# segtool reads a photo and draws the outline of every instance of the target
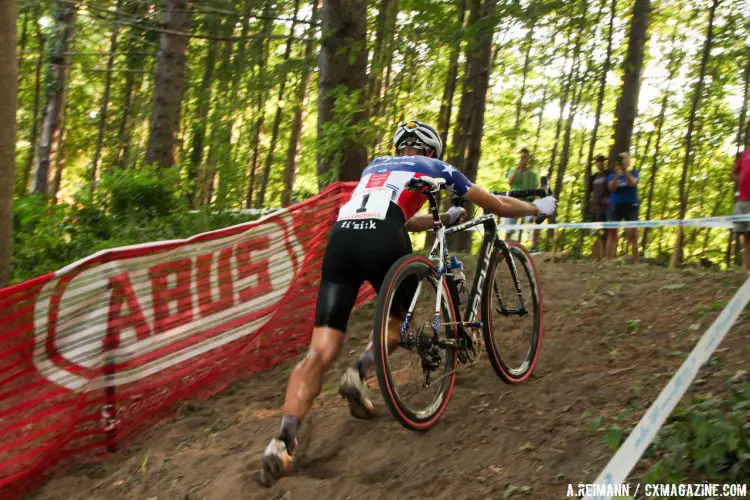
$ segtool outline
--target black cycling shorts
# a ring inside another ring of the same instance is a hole
[[[638,221],[639,204],[626,203],[624,204],[616,204],[611,206],[607,214],[607,220],[612,222],[627,221]]]
[[[385,220],[367,219],[356,221],[340,221],[335,224],[330,233],[323,260],[321,281],[317,301],[315,320],[315,326],[326,326],[346,332],[347,324],[361,285],[367,280],[378,292],[386,274],[395,261],[411,252],[411,243],[404,226],[404,217],[400,208],[394,203],[389,210]]]

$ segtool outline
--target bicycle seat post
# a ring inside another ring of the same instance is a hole
[[[425,195],[427,196],[429,204],[429,210],[433,217],[434,224],[433,225],[434,229],[437,230],[442,226],[442,222],[440,218],[439,208],[436,197],[434,193],[430,191],[425,191]]]

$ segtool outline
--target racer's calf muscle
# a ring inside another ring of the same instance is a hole
[[[344,332],[328,327],[316,327],[313,332],[309,350],[305,358],[296,365],[291,375],[287,388],[285,401],[283,409],[284,413],[293,415],[301,420],[309,410],[315,397],[321,392],[323,376],[337,357],[344,339]]]

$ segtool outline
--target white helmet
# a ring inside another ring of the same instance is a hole
[[[403,123],[399,126],[394,136],[393,144],[396,149],[402,149],[407,146],[411,146],[421,149],[428,147],[435,151],[435,157],[440,158],[442,153],[443,145],[440,137],[436,130],[428,124],[414,120]]]

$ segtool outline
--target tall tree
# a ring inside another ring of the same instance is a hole
[[[52,2],[51,7],[54,18],[51,30],[48,36],[50,51],[47,61],[46,94],[46,100],[34,174],[32,178],[31,191],[35,193],[47,194],[49,183],[49,169],[52,155],[59,142],[59,122],[64,104],[64,100],[67,72],[69,47],[72,37],[76,14],[76,7],[72,4],[59,2]]]
[[[208,186],[209,194],[208,198],[209,202],[213,196],[213,187],[217,186],[215,202],[220,208],[226,208],[228,191],[232,176],[231,153],[231,133],[230,126],[231,120],[226,119],[230,113],[231,99],[224,99],[218,98],[213,104],[210,120],[210,138],[208,146],[207,163],[212,172],[218,173],[218,182],[210,182]],[[233,73],[232,59],[235,47],[234,41],[226,41],[222,47],[222,55],[216,76],[218,81],[217,96],[225,96],[229,94]],[[234,19],[229,18],[224,20],[220,33],[224,39],[231,37],[234,31],[235,25]]]
[[[448,66],[438,118],[437,130],[441,135],[441,139],[445,147],[447,143],[448,132],[450,127],[450,122],[454,95],[456,88],[458,73],[458,60],[461,48],[462,35],[466,27],[465,22],[466,14],[467,0],[458,0],[458,13],[456,23],[456,32],[452,43]]]
[[[379,99],[382,86],[382,81],[386,58],[385,49],[385,45],[386,39],[385,34],[389,11],[394,0],[380,0],[378,4],[378,13],[376,19],[376,30],[374,40],[374,45],[371,56],[371,63],[370,76],[368,84],[367,93],[369,116],[375,115],[374,109]]]
[[[105,76],[105,86],[99,113],[99,126],[95,150],[90,172],[89,183],[89,190],[93,193],[95,190],[98,177],[100,173],[100,165],[102,149],[106,128],[112,82],[112,75],[115,57],[116,56],[120,26],[115,23],[110,39],[110,53],[108,57]],[[115,10],[119,11],[122,4],[122,0],[117,0]]]
[[[651,0],[635,0],[629,33],[627,53],[624,62],[623,82],[621,92],[615,108],[614,144],[610,157],[610,163],[612,164],[616,155],[630,150],[633,127],[638,111],[638,98],[640,91],[642,70],[651,12]]]
[[[682,50],[676,45],[677,30],[674,30],[671,39],[671,49],[668,63],[669,73],[667,79],[667,85],[661,101],[659,114],[657,118],[656,129],[656,138],[654,152],[652,160],[652,166],[647,185],[646,220],[650,220],[652,212],[652,208],[655,183],[661,161],[662,133],[671,92],[671,87],[679,69],[683,54]],[[645,228],[643,232],[641,243],[642,252],[645,254],[648,241],[649,228]]]
[[[250,142],[252,149],[251,159],[248,166],[249,172],[249,182],[245,200],[247,209],[252,207],[255,188],[255,178],[260,159],[261,140],[265,119],[265,106],[268,93],[268,85],[266,84],[269,46],[270,38],[273,28],[272,16],[273,10],[273,0],[266,0],[263,13],[264,19],[262,30],[262,37],[256,41],[255,53],[258,69],[256,83],[259,89],[255,89],[255,122],[252,132],[253,137]]]
[[[159,48],[151,112],[150,130],[145,160],[146,165],[153,163],[161,167],[171,167],[175,162],[175,150],[180,122],[181,104],[184,87],[187,55],[187,37],[181,33],[188,33],[190,19],[189,0],[163,0],[161,15],[162,23],[165,28],[160,37]]]
[[[35,28],[38,44],[38,55],[36,59],[34,85],[34,94],[32,109],[31,130],[29,138],[29,144],[27,156],[24,166],[22,179],[21,183],[18,187],[18,194],[25,194],[28,186],[29,179],[35,156],[39,126],[39,113],[42,82],[42,72],[45,55],[45,38],[41,30],[41,26],[37,21]]]
[[[217,55],[218,43],[210,43],[207,48],[201,84],[197,94],[197,104],[192,125],[192,133],[191,152],[188,161],[187,173],[188,181],[192,185],[188,197],[190,204],[195,205],[197,200],[201,199],[201,195],[206,192],[206,182],[199,182],[199,170],[203,160],[203,154],[208,123],[209,109],[212,97],[213,79]],[[215,37],[218,31],[218,23],[212,17],[209,22],[209,36]]]
[[[481,152],[480,148],[483,134],[486,104],[486,98],[491,70],[492,42],[496,24],[499,17],[495,11],[497,0],[470,0],[470,19],[476,19],[476,24],[472,24],[476,29],[473,40],[468,41],[466,51],[466,69],[464,82],[464,91],[459,108],[458,122],[463,126],[455,128],[453,165],[460,169],[472,181],[476,180]],[[458,234],[455,242],[456,248],[466,251],[470,249],[470,236],[466,231]],[[465,129],[465,133],[460,129]]]
[[[347,181],[358,179],[367,161],[366,143],[361,136],[365,117],[364,93],[367,82],[367,47],[366,40],[367,18],[367,4],[365,0],[324,0],[321,15],[322,44],[320,54],[320,65],[318,111],[318,138],[328,143],[320,151],[318,162],[318,182],[321,187],[336,179]],[[329,133],[336,128],[342,133],[336,134]]]
[[[572,127],[576,116],[583,89],[583,85],[579,80],[581,62],[580,58],[584,31],[586,24],[586,17],[588,9],[588,4],[587,0],[581,0],[581,12],[578,18],[578,30],[575,44],[573,52],[573,64],[570,75],[569,84],[571,87],[572,96],[571,103],[566,122],[565,131],[561,156],[561,160],[555,180],[554,192],[556,197],[559,198],[570,154]]]
[[[275,149],[283,113],[283,109],[285,96],[287,71],[288,64],[291,54],[293,38],[296,26],[300,0],[294,0],[293,20],[290,29],[289,37],[287,39],[282,63],[282,69],[279,76],[280,78],[276,109],[271,135],[271,139],[263,170],[260,189],[256,201],[256,207],[260,208],[263,206],[270,173],[274,158]]]
[[[688,207],[687,185],[688,173],[694,152],[693,147],[693,135],[696,125],[696,119],[704,89],[707,64],[709,58],[714,36],[714,26],[715,14],[720,0],[713,0],[709,11],[707,32],[703,44],[698,77],[692,95],[688,125],[684,140],[685,151],[679,188],[680,198],[679,218],[684,219]],[[682,260],[683,232],[680,227],[677,232],[676,244],[674,250],[671,263],[672,268]]]
[[[570,70],[564,74],[560,85],[561,89],[559,104],[559,111],[553,144],[551,150],[551,158],[547,174],[548,178],[551,178],[556,160],[560,136],[564,119],[564,115],[569,96],[572,81],[572,77],[575,64],[572,61]],[[567,42],[565,43],[563,68],[567,67],[570,43],[573,32],[572,27],[568,32]]]
[[[310,59],[313,55],[315,44],[314,34],[319,12],[319,0],[312,0],[311,24],[307,34],[304,53],[304,64],[302,68],[295,96],[292,123],[286,157],[283,179],[283,188],[281,200],[282,207],[288,206],[291,201],[294,186],[298,154],[303,122],[303,113],[306,102],[311,71]]]
[[[0,130],[0,289],[9,283],[11,270],[10,266],[13,240],[13,194],[15,171],[16,125],[18,75],[16,47],[16,29],[17,9],[15,0],[4,0],[0,5],[0,123],[4,123]]]
[[[534,34],[536,23],[536,18],[532,18],[526,34],[524,43],[525,49],[524,61],[522,75],[522,82],[516,105],[516,114],[514,130],[516,138],[516,146],[518,146],[521,135],[521,120],[523,108],[523,102],[526,90],[527,80],[531,62],[531,54],[534,41]]]
[[[746,116],[748,105],[748,94],[750,90],[750,44],[746,49],[746,62],[743,74],[743,99],[738,122],[738,129],[736,142],[737,146],[737,155],[742,151],[743,147],[748,147],[750,144],[750,137],[747,137],[748,133],[745,127]]]
[[[607,84],[607,79],[611,64],[615,13],[616,15],[617,0],[612,0],[607,33],[607,46],[605,58],[600,71],[599,80],[599,85],[597,97],[593,128],[591,132],[591,136],[586,164],[585,179],[585,196],[582,205],[584,211],[588,210],[589,202],[591,196],[592,188],[591,182],[593,158],[597,142],[597,137]]]

